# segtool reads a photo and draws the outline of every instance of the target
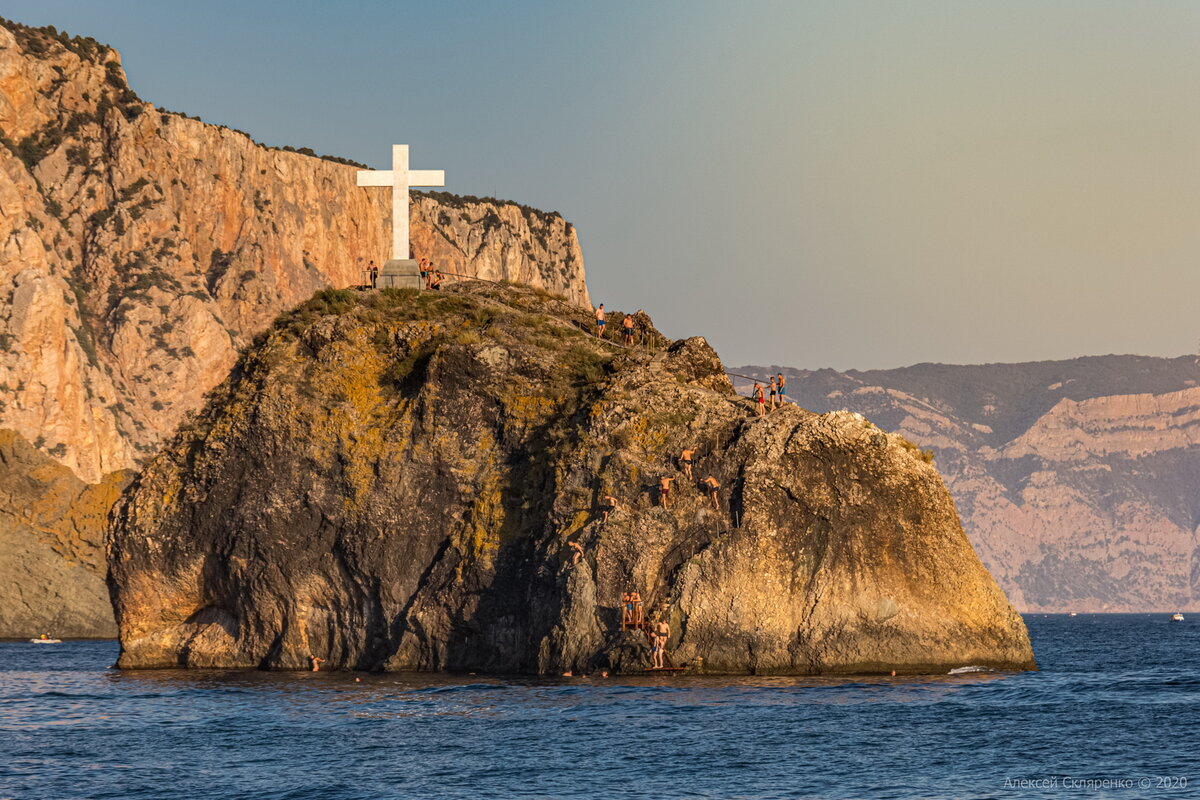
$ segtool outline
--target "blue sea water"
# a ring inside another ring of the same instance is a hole
[[[561,679],[212,671],[119,672],[109,668],[118,652],[114,642],[0,643],[0,798],[67,800],[71,798],[321,798],[655,798],[1200,797],[1200,619],[1178,623],[1159,615],[1037,615],[1026,618],[1042,670],[1030,673],[843,679],[661,677]]]

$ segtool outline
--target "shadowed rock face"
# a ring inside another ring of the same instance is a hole
[[[792,407],[758,420],[732,391],[716,355],[701,338],[669,343],[638,315],[648,351],[629,353],[588,336],[590,319],[573,305],[530,290],[463,283],[452,294],[321,295],[279,323],[242,359],[203,412],[145,470],[115,508],[109,545],[110,588],[120,630],[122,667],[217,666],[306,667],[310,653],[344,669],[475,670],[545,673],[600,668],[638,670],[648,663],[643,636],[618,631],[621,594],[634,588],[671,623],[673,659],[713,671],[771,673],[935,671],[971,664],[1027,669],[1034,663],[1024,625],[971,550],[940,477],[909,444],[852,414],[815,415]],[[677,469],[674,457],[688,444],[698,448],[697,480],[711,474],[721,482],[720,511]],[[661,475],[677,477],[671,508],[657,506],[657,482]],[[601,526],[596,499],[611,492],[623,503]],[[568,567],[567,542],[580,542],[587,556],[576,568]]]
[[[131,475],[115,472],[93,486],[82,482],[68,469],[44,455],[14,432],[0,429],[0,638],[27,638],[43,633],[72,638],[111,638],[117,634],[106,588],[103,536],[105,517]]]

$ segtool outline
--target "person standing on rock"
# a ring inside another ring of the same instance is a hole
[[[753,392],[757,405],[757,413],[760,417],[765,415],[765,400],[764,389],[760,382],[755,381]]]
[[[675,479],[674,477],[662,476],[660,479],[660,505],[664,508],[669,508],[669,500],[671,484]]]
[[[652,654],[653,658],[652,662],[655,669],[663,669],[665,666],[664,661],[665,651],[670,635],[670,625],[666,620],[660,617],[655,624],[653,628],[653,645]]]
[[[374,260],[369,261],[368,271],[369,283],[371,288],[377,288],[377,283],[379,270]]]
[[[325,659],[319,658],[314,655],[310,655],[309,659],[311,666],[311,671],[316,672],[320,669],[320,664],[325,662]]]
[[[785,390],[786,380],[781,372],[777,374],[777,379],[776,381],[778,386],[779,404],[781,408],[786,403],[786,388]]]
[[[634,347],[634,320],[632,315],[626,314],[622,322],[624,338],[624,344],[628,347]]]
[[[690,481],[694,480],[692,471],[693,459],[695,451],[693,448],[686,448],[681,451],[680,462],[681,466],[688,480]]]
[[[720,507],[718,497],[720,486],[719,482],[711,474],[704,479],[702,483],[711,500],[715,510],[720,511]]]
[[[601,525],[608,523],[610,513],[616,510],[619,505],[618,499],[610,495],[605,495],[601,500],[600,509],[602,514]]]
[[[634,628],[641,628],[643,624],[643,608],[641,596],[636,590],[629,593],[629,601],[632,605],[632,620]]]
[[[604,305],[602,302],[595,311],[595,318],[598,338],[605,339],[605,334],[606,317],[605,312]]]
[[[769,385],[770,406],[770,410],[773,410],[777,408],[777,385],[775,377],[771,377]]]

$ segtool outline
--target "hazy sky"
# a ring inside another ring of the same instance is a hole
[[[1182,2],[697,2],[183,2],[13,1],[3,3],[3,16],[95,37],[120,49],[133,87],[145,100],[247,131],[267,144],[305,146],[386,168],[392,142],[410,143],[414,168],[446,169],[449,191],[503,197],[562,213],[579,227],[593,300],[621,309],[645,308],[669,336],[706,334],[727,362],[870,368],[930,361],[965,363],[1063,358],[1112,352],[1172,355],[1195,351],[1200,330],[1200,2]]]

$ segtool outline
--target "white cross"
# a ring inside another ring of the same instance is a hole
[[[440,187],[445,185],[444,170],[409,170],[409,145],[392,145],[392,169],[363,171],[357,172],[357,187],[392,186],[392,259],[409,259],[409,187]]]

